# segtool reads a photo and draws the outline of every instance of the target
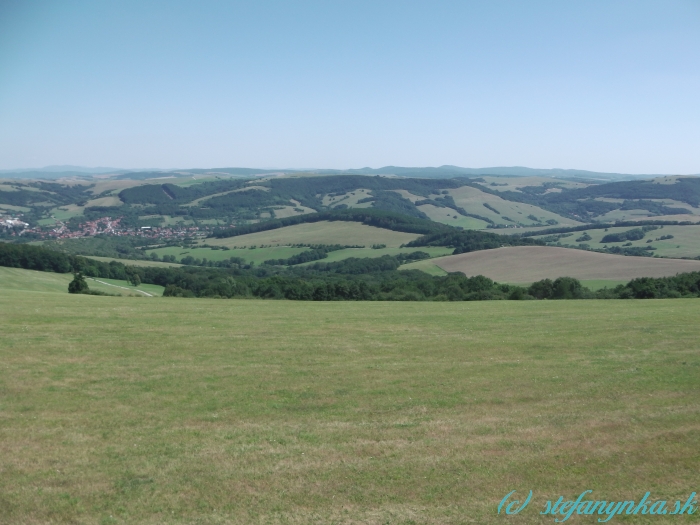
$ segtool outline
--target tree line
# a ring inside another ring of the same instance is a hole
[[[114,261],[107,263],[58,252],[38,246],[0,243],[0,266],[5,266],[60,273],[72,272],[91,277],[119,279],[163,286],[165,296],[180,297],[258,298],[304,300],[384,300],[443,301],[558,299],[632,299],[700,297],[700,271],[664,278],[640,278],[612,289],[605,289],[594,292],[581,285],[580,281],[569,277],[563,277],[553,280],[546,279],[525,287],[498,283],[483,276],[467,277],[459,272],[444,276],[431,276],[421,271],[398,271],[401,262],[425,257],[421,252],[374,258],[353,258],[331,263],[315,263],[305,267],[288,268],[263,266],[254,268],[154,267],[133,267]]]

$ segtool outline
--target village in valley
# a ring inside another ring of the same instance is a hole
[[[121,217],[116,218],[104,217],[94,220],[80,223],[77,229],[71,229],[62,221],[55,219],[55,226],[49,227],[36,226],[32,227],[26,222],[17,217],[6,217],[0,216],[0,233],[4,233],[18,237],[29,234],[38,239],[66,239],[86,237],[98,235],[131,236],[158,239],[171,239],[205,235],[213,228],[204,226],[190,225],[178,225],[158,227],[154,226],[128,227],[121,226]]]

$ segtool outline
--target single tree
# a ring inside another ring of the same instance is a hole
[[[74,273],[74,279],[69,283],[68,290],[69,293],[86,293],[89,289],[88,285],[83,276],[80,272]]]

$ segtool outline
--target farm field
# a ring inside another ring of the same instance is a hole
[[[546,500],[569,499],[590,488],[594,499],[638,499],[649,489],[653,499],[685,500],[696,487],[700,444],[699,300],[553,301],[454,303],[317,303],[274,301],[99,297],[6,290],[1,296],[0,397],[0,523],[284,523],[288,524],[327,523],[504,523],[495,507],[511,490],[534,491],[533,502],[521,515],[506,518],[509,523],[553,523],[553,517],[538,515]]]
[[[638,221],[647,220],[679,221],[689,221],[695,223],[700,222],[700,213],[696,214],[688,214],[668,215],[664,215],[649,217],[630,217],[628,220]]]
[[[146,254],[156,253],[160,258],[164,255],[174,255],[178,261],[185,257],[190,256],[201,259],[205,258],[211,261],[220,261],[235,257],[243,258],[247,263],[261,264],[265,261],[272,259],[285,259],[309,250],[306,246],[301,248],[286,246],[274,246],[254,249],[246,248],[233,248],[226,250],[214,250],[206,247],[194,248],[170,247],[148,250]],[[422,251],[428,253],[433,257],[443,256],[452,253],[453,249],[438,247],[401,248],[395,247],[389,248],[373,249],[368,246],[367,248],[351,248],[339,250],[328,253],[328,258],[304,264],[311,264],[315,262],[335,262],[351,257],[380,257],[386,255],[396,255],[400,253],[410,253],[416,251]],[[149,265],[149,261],[133,261],[139,262],[143,265]],[[125,261],[129,265],[132,261]]]
[[[277,246],[251,249],[249,248],[244,248],[224,250],[215,250],[205,247],[200,247],[184,248],[180,246],[160,248],[146,251],[147,254],[156,253],[161,259],[163,255],[174,255],[179,262],[183,257],[191,256],[196,259],[206,259],[212,261],[221,261],[226,260],[232,257],[239,257],[244,259],[248,263],[261,264],[266,260],[272,259],[287,258],[307,250],[310,248],[295,248],[287,246]],[[207,241],[207,244],[213,244]]]
[[[435,264],[434,260],[423,260],[409,263],[401,265],[400,270],[419,270],[429,274],[429,275],[440,276],[447,275],[447,272]]]
[[[303,243],[308,244],[328,244],[363,245],[368,247],[374,244],[384,244],[388,247],[398,247],[419,237],[419,234],[404,233],[365,225],[357,222],[333,221],[320,221],[320,222],[300,224],[277,229],[221,239],[205,239],[205,244],[233,247],[238,247],[256,245],[283,245]]]
[[[435,259],[430,259],[404,264],[398,269],[403,270],[419,270],[434,276],[440,276],[447,275],[447,272],[438,266]],[[630,281],[628,279],[622,280],[616,280],[596,279],[594,280],[580,280],[581,284],[588,289],[595,291],[605,288],[614,288],[619,285],[623,285]],[[523,286],[530,286],[534,280],[529,282],[505,282],[505,284],[511,284]]]
[[[581,284],[585,287],[589,288],[590,290],[595,291],[605,288],[613,289],[619,285],[624,285],[628,283],[630,279],[615,280],[595,279],[590,280],[581,280]]]
[[[428,204],[418,206],[418,209],[427,215],[431,220],[452,226],[460,227],[464,229],[484,229],[489,225],[485,221],[465,216],[450,208],[445,207],[443,208]]]
[[[111,293],[134,293],[135,290],[145,292],[154,296],[162,296],[164,289],[164,287],[157,285],[143,283],[136,287],[123,280],[104,278],[101,277],[97,278],[86,277],[88,284],[91,289],[98,289],[95,287],[100,286],[100,290],[107,291]]]
[[[322,200],[323,205],[331,207],[334,207],[338,205],[345,205],[354,208],[366,208],[372,206],[371,202],[358,203],[359,200],[372,197],[372,194],[370,190],[361,188],[341,195],[325,195]]]
[[[273,209],[276,218],[283,218],[305,214],[312,213],[316,212],[312,208],[308,208],[300,205],[293,206],[275,207]]]
[[[11,215],[15,214],[15,212],[27,212],[31,210],[31,208],[19,206],[15,206],[7,204],[0,204],[0,211],[5,212]]]
[[[551,185],[555,183],[557,188],[564,188],[573,189],[586,187],[588,184],[573,181],[565,179],[537,176],[517,176],[513,177],[493,176],[482,176],[483,182],[482,184],[490,189],[497,191],[520,191],[521,187],[534,186],[541,186],[547,184]],[[555,187],[548,191],[557,191]]]
[[[631,247],[639,247],[643,248],[650,246],[656,248],[653,254],[665,257],[677,258],[686,257],[700,257],[700,225],[683,225],[681,226],[663,226],[658,229],[647,232],[644,238],[640,240],[632,241]],[[601,247],[606,245],[600,242],[605,235],[627,231],[635,228],[629,227],[612,227],[607,230],[597,229],[586,230],[592,240],[582,241],[593,247]],[[575,240],[581,237],[585,232],[576,232],[571,236],[562,238],[557,241],[563,245],[576,246],[580,243]],[[609,247],[616,246],[622,246],[625,242],[606,243]],[[668,235],[673,235],[672,239],[656,241],[656,239]],[[651,239],[651,243],[646,242]]]
[[[350,257],[363,258],[367,258],[380,257],[386,255],[393,256],[402,253],[409,253],[417,251],[426,252],[432,257],[440,257],[454,252],[452,248],[437,247],[389,248],[373,249],[369,248],[351,248],[335,251],[328,253],[328,257],[319,261],[314,261],[310,263],[305,263],[298,266],[302,266],[319,262],[336,262]]]
[[[144,260],[125,259],[117,258],[94,256],[90,255],[86,255],[81,257],[83,257],[109,263],[109,262],[114,261],[119,262],[126,265],[137,266],[145,266],[168,267],[178,267],[183,265],[175,263],[169,263],[156,261]]]
[[[566,276],[584,280],[627,281],[637,277],[657,277],[672,276],[678,273],[700,271],[700,261],[675,259],[663,259],[647,257],[634,257],[599,253],[567,248],[540,246],[521,246],[485,250],[439,258],[432,261],[447,272],[462,272],[469,276],[483,275],[499,282],[512,283],[531,283],[542,279]]]
[[[3,293],[11,291],[26,291],[46,293],[60,293],[68,295],[68,285],[74,276],[69,273],[63,274],[35,271],[16,268],[0,267],[0,289]],[[164,288],[156,285],[144,284],[134,287],[126,281],[121,280],[98,278],[103,282],[109,284],[103,284],[91,278],[86,278],[90,289],[113,294],[135,295],[142,296],[140,291],[157,296],[161,296]]]
[[[466,186],[460,188],[448,190],[457,205],[464,208],[466,212],[489,218],[497,224],[509,226],[517,224],[528,226],[540,222],[545,222],[549,220],[556,220],[558,225],[565,226],[574,226],[582,223],[561,216],[532,205],[505,200],[498,196],[489,194],[472,187]],[[531,215],[537,217],[538,221],[527,218]],[[500,213],[497,213],[483,204],[487,204]],[[511,219],[509,222],[505,217]]]
[[[73,217],[82,215],[84,211],[84,207],[73,204],[69,205],[58,207],[51,210],[50,215],[54,218],[60,221],[64,221],[69,219]]]

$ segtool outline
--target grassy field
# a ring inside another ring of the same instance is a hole
[[[183,265],[175,263],[168,263],[156,261],[143,260],[125,259],[105,257],[93,256],[89,256],[83,256],[83,257],[100,261],[108,263],[112,261],[116,261],[126,265],[137,266],[145,266],[168,267],[179,267]]]
[[[328,257],[319,261],[313,262],[333,262],[342,260],[350,257],[367,258],[380,257],[386,255],[397,255],[401,253],[409,253],[417,251],[427,252],[432,257],[439,257],[452,253],[453,249],[441,247],[396,248],[391,248],[373,249],[368,247],[359,249],[351,248],[328,253]],[[304,263],[306,264],[314,264],[313,263]]]
[[[205,244],[233,247],[238,247],[256,245],[282,245],[302,243],[309,244],[328,244],[361,245],[369,247],[374,244],[384,244],[388,247],[397,247],[419,237],[419,234],[404,233],[365,225],[355,222],[333,221],[321,221],[314,223],[307,223],[261,232],[221,239],[205,239]]]
[[[612,289],[619,285],[624,285],[628,283],[630,279],[615,280],[595,279],[590,280],[581,280],[581,284],[591,290],[596,291],[604,288],[608,288]]]
[[[614,255],[567,248],[542,246],[522,246],[485,250],[438,258],[432,262],[448,272],[462,272],[469,276],[484,275],[498,282],[513,283],[531,283],[542,279],[568,276],[583,280],[627,281],[639,277],[655,277],[672,276],[683,272],[700,271],[700,261]]]
[[[505,200],[497,196],[486,193],[472,187],[466,186],[455,189],[450,189],[449,193],[454,199],[455,203],[469,213],[489,218],[497,224],[512,225],[519,223],[526,226],[540,222],[544,222],[551,219],[555,220],[562,226],[567,226],[581,224],[576,221],[561,216],[532,205]],[[499,212],[499,214],[485,207],[484,202]],[[537,222],[527,217],[531,215],[537,217]],[[508,217],[511,221],[503,218]]]
[[[256,248],[254,249],[246,248],[223,250],[214,250],[210,248],[185,248],[179,246],[175,247],[158,248],[153,250],[148,250],[146,254],[156,253],[161,259],[163,255],[174,255],[178,261],[187,256],[201,259],[205,258],[211,261],[219,261],[226,260],[232,257],[241,257],[249,263],[261,264],[266,260],[273,259],[288,258],[292,256],[308,250],[310,248],[295,248],[287,246],[276,246],[264,248]]]
[[[700,225],[686,225],[684,226],[664,226],[656,230],[647,232],[645,238],[632,242],[631,247],[643,247],[651,246],[657,249],[653,253],[662,257],[678,258],[683,257],[700,257]],[[612,227],[606,231],[602,229],[594,229],[586,231],[592,240],[583,241],[593,247],[604,247],[601,241],[604,236],[613,233],[618,233],[635,229],[632,227]],[[562,238],[558,241],[563,245],[576,246],[580,243],[575,240],[583,236],[584,232],[576,232],[571,236]],[[666,235],[673,235],[672,239],[660,241],[654,240]],[[622,246],[625,242],[607,243],[607,247]],[[646,242],[651,239],[651,243]]]
[[[587,187],[589,184],[563,179],[556,179],[548,177],[534,176],[516,176],[512,177],[496,176],[483,176],[479,178],[484,180],[483,185],[490,189],[498,191],[520,191],[521,187],[532,186],[541,186],[545,184],[549,184],[556,183],[557,187],[570,189]]]
[[[365,208],[373,206],[371,202],[358,203],[359,200],[372,197],[371,191],[367,189],[357,189],[357,190],[340,195],[333,195],[335,196],[326,195],[323,197],[322,202],[324,206],[329,206],[334,207],[343,204],[352,208]]]
[[[617,501],[637,499],[649,489],[653,499],[685,499],[697,486],[697,464],[700,459],[700,300],[437,303],[322,303],[89,297],[6,290],[0,297],[0,448],[0,523],[256,524],[361,523],[376,524],[553,523],[553,518],[538,515],[546,500],[574,498],[585,489],[594,489],[593,498]],[[534,491],[533,503],[519,516],[497,516],[496,505],[510,490]],[[670,523],[660,517],[617,518],[612,523]],[[594,518],[577,518],[571,523],[595,523]],[[672,523],[695,523],[685,515]]]
[[[423,260],[402,265],[399,269],[402,270],[419,270],[434,276],[442,276],[447,275],[447,272],[435,264],[434,260]]]
[[[31,208],[19,206],[15,206],[7,204],[0,204],[0,211],[5,212],[13,216],[15,212],[27,212],[31,210]]]
[[[148,293],[153,296],[162,296],[164,289],[164,287],[157,285],[143,283],[136,287],[123,280],[100,278],[92,278],[88,277],[87,280],[88,284],[91,289],[98,289],[110,292],[111,293],[129,293],[133,294],[134,290]]]
[[[305,207],[300,205],[292,206],[274,207],[275,218],[283,218],[316,212],[314,209]]]
[[[399,270],[419,270],[434,276],[443,276],[448,273],[436,264],[436,260],[430,259],[406,264],[401,266]],[[621,280],[599,279],[587,280],[580,280],[583,286],[595,291],[605,288],[614,288],[619,285],[625,285],[630,279]],[[529,287],[534,281],[526,282],[505,282],[508,284],[512,284]]]
[[[15,291],[28,291],[46,293],[59,293],[68,294],[68,284],[74,279],[71,273],[63,274],[44,272],[14,268],[0,267],[0,291],[4,292]],[[156,285],[144,284],[135,287],[123,280],[97,278],[98,280],[87,278],[88,285],[91,290],[97,290],[112,294],[146,296],[139,292],[145,292],[150,295],[161,296],[164,288]]]
[[[227,260],[231,257],[239,257],[249,262],[258,265],[267,260],[287,258],[309,250],[309,248],[298,248],[287,246],[273,246],[269,247],[252,249],[248,248],[234,248],[227,250],[213,250],[209,248],[189,248],[175,247],[159,248],[147,251],[148,254],[155,253],[160,257],[164,255],[174,255],[178,261],[189,255],[195,258],[206,259],[213,261]],[[450,254],[453,250],[449,248],[436,247],[404,248],[395,247],[379,249],[368,248],[351,248],[329,252],[327,258],[321,262],[333,262],[352,257],[380,257],[384,255],[396,255],[400,253],[409,253],[415,251],[423,251],[429,253],[433,258]],[[150,261],[142,261],[142,265],[148,265]]]
[[[429,204],[418,206],[418,209],[427,215],[431,220],[452,226],[461,227],[465,229],[485,229],[488,224],[484,221],[470,217],[466,217],[452,209],[446,207],[442,208]]]

